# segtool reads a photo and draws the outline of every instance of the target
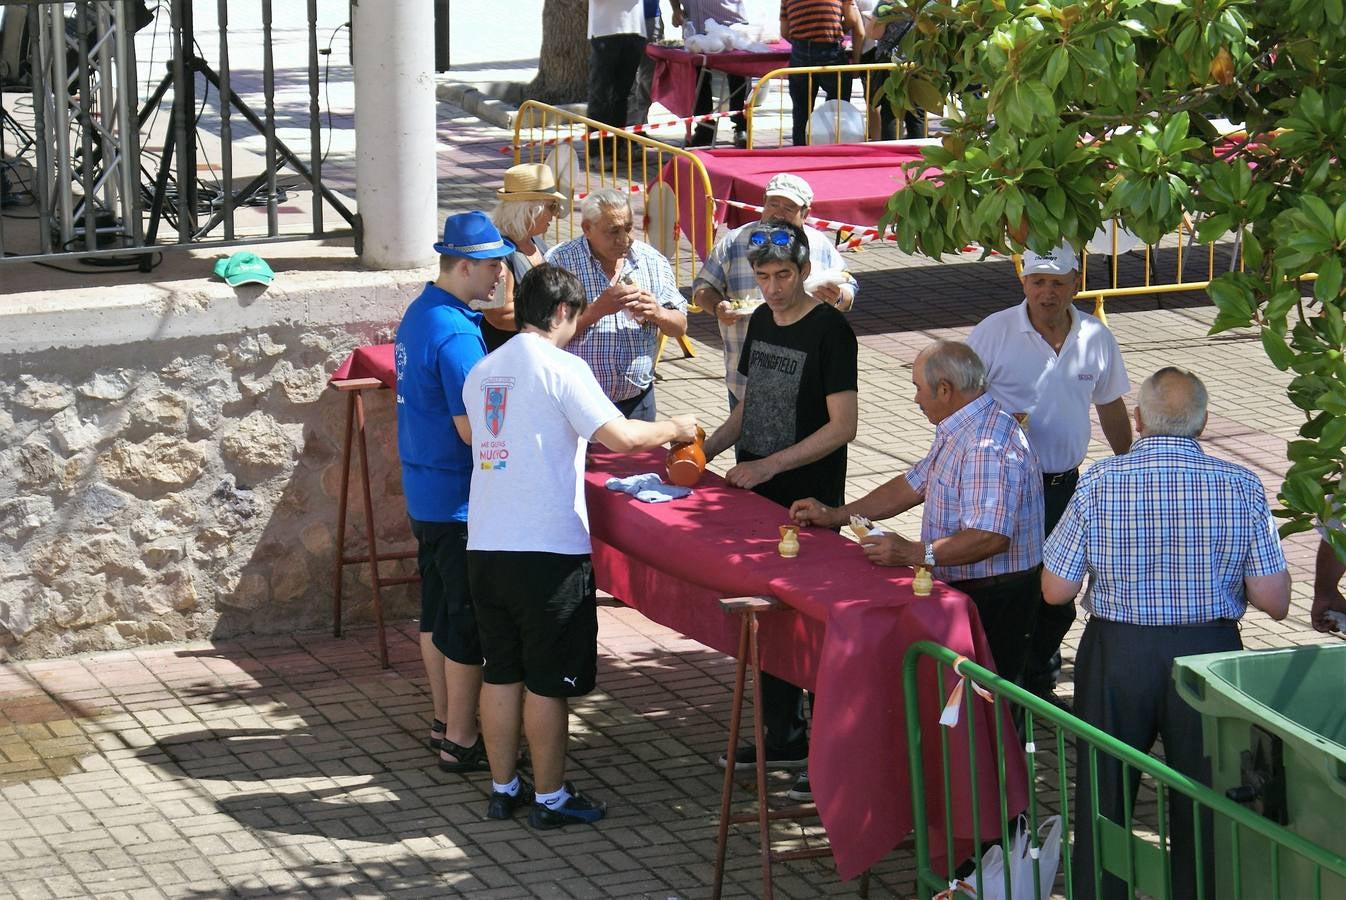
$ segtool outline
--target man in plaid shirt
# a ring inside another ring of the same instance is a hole
[[[971,348],[960,342],[937,341],[916,357],[912,377],[918,405],[937,430],[930,450],[910,471],[887,482],[860,499],[833,509],[812,498],[793,503],[790,514],[802,525],[842,526],[854,515],[875,519],[890,517],[923,503],[921,538],[917,542],[892,534],[872,533],[861,542],[868,559],[879,565],[932,567],[934,577],[966,593],[975,604],[1000,676],[1016,681],[1021,675],[1040,592],[1040,567],[1043,532],[1042,480],[1039,464],[1018,422],[985,392],[986,368]]]
[[[627,418],[655,422],[654,361],[660,333],[674,339],[687,333],[686,300],[677,289],[675,276],[667,260],[653,247],[632,237],[633,222],[628,195],[609,187],[591,192],[581,204],[582,236],[552,248],[547,254],[546,261],[575,273],[583,287],[589,304],[580,316],[576,337],[564,348],[586,360],[605,393]]]
[[[1261,481],[1249,469],[1204,454],[1196,440],[1207,423],[1207,393],[1201,381],[1190,372],[1168,366],[1143,382],[1134,416],[1138,438],[1128,454],[1100,461],[1086,471],[1044,549],[1043,597],[1050,604],[1072,602],[1088,572],[1092,583],[1081,605],[1090,614],[1076,658],[1074,712],[1080,718],[1145,753],[1161,735],[1169,766],[1209,784],[1209,760],[1204,756],[1200,715],[1178,696],[1172,680],[1172,661],[1179,656],[1241,649],[1238,623],[1249,603],[1280,621],[1289,611],[1290,579]],[[1173,897],[1196,897],[1196,854],[1191,803],[1176,792],[1170,792]],[[1093,872],[1089,752],[1077,747],[1076,829],[1073,862],[1075,872]],[[1119,762],[1104,756],[1097,772],[1100,812],[1119,823],[1124,818],[1124,790],[1135,800],[1136,780],[1124,777]],[[1203,825],[1205,885],[1214,885],[1209,812]],[[1128,893],[1120,879],[1104,874],[1104,897],[1123,897]],[[1076,897],[1093,897],[1092,881],[1076,878]]]

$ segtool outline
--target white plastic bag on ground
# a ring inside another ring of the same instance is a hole
[[[949,888],[935,897],[950,900],[967,897],[983,900],[1049,900],[1060,861],[1062,837],[1061,816],[1051,816],[1041,823],[1038,833],[1038,847],[1030,846],[1028,822],[1021,816],[1010,846],[1009,859],[1011,895],[1006,897],[1004,876],[1005,854],[1001,846],[992,847],[984,854],[978,867],[981,877],[981,893],[977,893],[977,873],[950,883]],[[1038,882],[1034,882],[1033,859],[1036,855],[1038,863]]]

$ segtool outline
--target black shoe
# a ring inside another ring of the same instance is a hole
[[[748,145],[748,139],[746,129],[735,127],[733,134],[733,146],[738,149],[747,149]]]
[[[799,775],[791,789],[787,791],[786,797],[799,802],[810,803],[814,802],[808,773],[806,772]]]
[[[687,148],[704,147],[708,147],[714,144],[716,136],[716,129],[713,127],[697,126],[694,130],[692,135],[685,145]]]
[[[792,753],[775,753],[769,747],[765,764],[768,769],[799,769],[806,768],[808,760],[807,751],[797,756]],[[747,771],[755,769],[757,756],[755,747],[750,743],[739,748],[735,754],[734,767],[735,771]],[[726,756],[722,754],[717,761],[717,765],[723,769],[727,764]]]
[[[601,801],[594,801],[579,794],[571,783],[565,782],[565,788],[571,794],[565,804],[554,810],[539,802],[534,802],[529,814],[529,824],[538,830],[550,830],[560,828],[573,824],[593,824],[604,818],[606,811],[606,804]]]
[[[440,741],[440,753],[450,753],[455,759],[451,762],[446,760],[441,756],[438,762],[438,768],[442,771],[450,773],[463,773],[483,771],[490,771],[483,739],[480,733],[473,745],[466,747],[445,738]]]
[[[534,788],[527,780],[520,778],[520,788],[517,794],[511,795],[493,791],[489,798],[486,816],[490,819],[504,820],[512,818],[516,810],[533,802],[534,798]]]

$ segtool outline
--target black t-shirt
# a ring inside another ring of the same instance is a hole
[[[800,442],[828,423],[827,395],[857,389],[857,339],[843,315],[829,304],[819,303],[799,320],[785,328],[776,324],[768,306],[760,306],[751,317],[738,370],[747,377],[742,428],[737,447],[741,461],[758,460]],[[783,472],[753,490],[785,507],[810,495],[833,507],[844,503],[847,453],[845,444],[823,458],[796,469]]]

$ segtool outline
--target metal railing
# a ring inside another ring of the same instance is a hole
[[[911,775],[918,897],[948,890],[960,860],[949,803],[953,783],[970,784],[974,834],[984,834],[975,817],[984,800],[979,794],[978,766],[993,766],[998,775],[1001,847],[1012,847],[1011,827],[1021,811],[1011,808],[1006,789],[1006,741],[1020,739],[1014,730],[998,725],[1007,718],[1022,720],[1027,798],[1026,815],[1034,889],[1012,893],[1008,867],[1002,876],[1003,884],[986,885],[980,871],[962,878],[978,895],[1044,899],[1059,893],[1071,899],[1084,878],[1086,895],[1101,896],[1105,875],[1124,881],[1127,897],[1139,890],[1157,900],[1173,898],[1170,812],[1175,798],[1185,798],[1213,819],[1213,827],[1193,827],[1194,855],[1199,859],[1208,840],[1222,864],[1213,884],[1206,882],[1202,866],[1196,865],[1196,892],[1204,900],[1279,900],[1283,897],[1346,897],[1346,859],[1233,801],[942,646],[922,640],[911,647],[902,662]],[[1076,798],[1087,793],[1092,811],[1100,808],[1097,777],[1073,785],[1067,738],[1087,757],[1090,777],[1099,770],[1099,760],[1115,760],[1122,768],[1122,778],[1141,782],[1137,801],[1125,803],[1120,823],[1099,812],[1089,815],[1083,825],[1089,829],[1096,864],[1088,872],[1073,871],[1067,838],[1073,835]],[[1038,830],[1049,812],[1062,816],[1061,868],[1053,894],[1039,892]],[[945,690],[960,678],[969,681],[987,695],[985,701],[976,690],[963,691],[961,725],[939,729],[937,738],[922,730],[919,703],[945,705]],[[995,759],[978,759],[972,703],[994,702],[997,726]],[[939,753],[926,752],[941,762],[932,784],[942,784],[944,821],[931,822],[923,786],[927,784],[922,746],[937,739]],[[1270,864],[1260,870],[1239,864],[1243,847],[1256,843],[1265,848]],[[951,771],[950,742],[966,736],[970,772]],[[934,666],[939,695],[921,698],[917,673],[922,666]],[[1307,890],[1289,885],[1291,871],[1309,882]],[[932,847],[931,830],[945,835],[944,847]],[[1192,815],[1193,822],[1202,823],[1204,815]],[[936,868],[937,852],[944,864]]]
[[[749,148],[760,148],[771,145],[764,138],[776,135],[776,147],[790,144],[792,122],[785,106],[790,76],[805,77],[807,95],[814,98],[825,83],[833,88],[832,94],[852,106],[863,121],[862,132],[864,141],[877,139],[875,128],[876,117],[869,114],[879,103],[888,101],[882,95],[883,84],[891,73],[899,69],[901,64],[888,62],[806,67],[784,67],[767,72],[754,85],[744,105]],[[821,143],[836,143],[845,130],[845,107],[838,103],[832,110],[830,139]],[[814,117],[810,115],[806,129],[808,143],[813,143]],[[850,101],[857,83],[862,90],[859,106]],[[767,95],[775,91],[776,101],[770,102]],[[775,130],[767,127],[773,117],[776,125]]]
[[[350,227],[356,220],[346,201],[324,182],[323,112],[319,102],[333,41],[345,24],[336,25],[324,51],[319,42],[319,0],[297,3],[167,0],[151,11],[139,0],[30,0],[22,3],[1,1],[3,41],[0,148],[6,184],[4,216],[0,216],[0,262],[44,261],[53,258],[125,258],[147,271],[156,252],[208,242],[219,246],[305,239],[336,234],[328,225],[333,213]],[[297,150],[279,136],[282,130],[304,133],[308,145]],[[257,42],[242,41],[233,20],[261,31]],[[277,69],[277,59],[305,58],[306,65]],[[212,36],[199,35],[195,24],[204,10]],[[149,87],[162,53],[167,63],[156,87]],[[246,65],[231,64],[231,40],[235,59],[247,55]],[[305,37],[306,54],[301,57],[296,34]]]
[[[700,266],[694,247],[712,245],[715,228],[715,205],[708,174],[700,159],[694,154],[639,134],[617,129],[581,115],[529,99],[522,104],[514,120],[514,164],[546,162],[553,170],[559,190],[572,198],[572,215],[554,220],[553,236],[562,241],[576,236],[581,228],[575,202],[600,187],[614,187],[630,194],[634,218],[640,237],[661,251],[670,261],[679,285],[691,285]]]

